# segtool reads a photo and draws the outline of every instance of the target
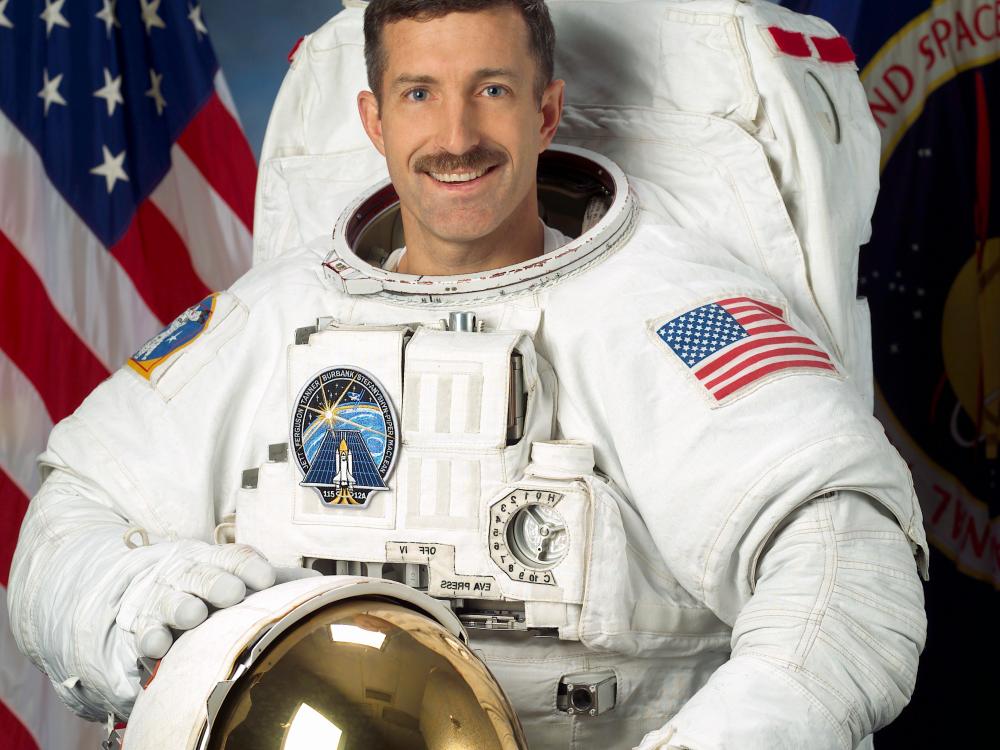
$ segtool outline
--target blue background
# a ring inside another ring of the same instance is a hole
[[[261,0],[202,0],[204,23],[208,27],[216,54],[236,102],[242,123],[255,157],[259,156],[270,109],[288,66],[287,55],[299,38],[316,29],[342,9],[341,3],[334,0]]]

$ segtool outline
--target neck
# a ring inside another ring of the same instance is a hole
[[[539,217],[535,191],[531,191],[529,199],[523,201],[517,210],[488,235],[467,241],[448,240],[434,234],[411,212],[401,206],[401,214],[406,245],[406,252],[400,262],[396,272],[417,275],[454,275],[479,272],[503,267],[534,258],[543,253],[544,231]]]

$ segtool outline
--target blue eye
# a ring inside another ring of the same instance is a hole
[[[501,96],[506,93],[506,89],[502,86],[498,85],[491,85],[484,88],[483,93],[489,98],[496,98]]]
[[[413,101],[419,102],[426,101],[429,97],[429,92],[425,89],[414,89],[406,92],[406,97]]]

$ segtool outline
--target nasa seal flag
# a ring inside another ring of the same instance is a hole
[[[348,366],[339,366],[321,371],[309,380],[296,400],[291,423],[291,444],[294,457],[303,476],[300,485],[316,489],[324,504],[365,507],[374,492],[389,489],[387,481],[395,462],[398,445],[397,420],[393,406],[380,382],[364,370]]]

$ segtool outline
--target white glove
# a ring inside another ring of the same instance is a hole
[[[261,590],[275,584],[276,570],[250,546],[236,544],[213,545],[195,540],[180,540],[158,543],[133,550],[131,554],[147,555],[152,558],[144,569],[133,577],[124,590],[116,619],[117,626],[134,635],[137,654],[151,658],[162,658],[173,643],[171,629],[188,630],[202,623],[208,617],[208,605],[218,608],[230,607],[242,601],[248,589]]]

